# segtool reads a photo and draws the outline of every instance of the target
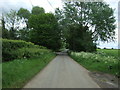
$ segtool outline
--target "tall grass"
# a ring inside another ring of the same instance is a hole
[[[44,54],[38,57],[34,58],[26,59],[28,58],[24,59],[18,59],[11,61],[3,63],[2,66],[3,71],[2,74],[3,75],[2,80],[2,84],[3,88],[22,88],[24,85],[26,83],[35,75],[49,63],[55,56],[55,54],[51,52]]]
[[[71,52],[70,55],[73,59],[83,66],[89,70],[94,71],[99,71],[112,74],[115,75],[117,75],[118,77],[119,73],[119,67],[118,69],[119,64],[118,63],[119,61],[116,57],[107,55],[103,55],[96,53],[98,54],[93,53],[83,52]]]

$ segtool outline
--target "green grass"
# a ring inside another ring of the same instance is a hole
[[[49,63],[55,56],[55,54],[51,52],[49,52],[49,53],[41,55],[40,57],[28,59],[19,59],[8,62],[3,63],[2,66],[2,71],[3,69],[2,76],[2,87],[5,88],[21,88],[35,75]]]
[[[119,61],[116,54],[115,55],[115,51],[114,54],[110,56],[110,54],[108,56],[107,52],[104,56],[103,52],[102,54],[100,53],[95,53],[81,52],[71,52],[70,56],[76,61],[84,67],[89,70],[94,71],[98,71],[111,74],[116,75],[118,76],[119,74],[119,67],[118,69],[119,64],[118,63]],[[109,51],[109,53],[111,52],[112,54],[112,51]]]
[[[120,49],[97,49],[97,52],[107,56],[114,56],[112,57],[118,58],[120,56],[118,54],[120,53]]]

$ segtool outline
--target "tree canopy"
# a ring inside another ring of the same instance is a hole
[[[113,16],[114,11],[109,5],[103,2],[83,2],[77,1],[75,2],[68,2],[64,3],[64,5],[62,9],[57,8],[55,11],[55,15],[51,13],[45,13],[45,12],[44,8],[38,6],[34,6],[31,11],[31,12],[28,10],[24,8],[20,8],[18,11],[12,10],[4,17],[2,18],[2,22],[3,38],[16,39],[20,39],[33,42],[34,43],[40,45],[45,46],[50,49],[56,50],[60,48],[62,44],[63,46],[66,45],[67,48],[74,51],[95,51],[96,49],[96,41],[100,40],[103,41],[109,41],[114,40],[115,36],[115,27],[116,29],[115,23],[115,19],[114,14]],[[18,27],[21,26],[21,23],[25,26],[21,29]]]
[[[22,18],[27,19],[30,17],[30,13],[27,9],[23,8],[20,8],[17,14],[18,14],[18,16]]]
[[[75,43],[79,44],[74,46],[80,46],[82,45],[85,49],[88,46],[92,46],[88,44],[88,42],[94,45],[91,45],[93,46],[88,48],[93,48],[95,44],[92,42],[95,42],[99,40],[104,41],[114,40],[115,32],[115,18],[113,14],[114,12],[115,11],[106,4],[107,3],[101,2],[82,2],[76,1],[78,2],[69,2],[65,3],[63,9],[61,9],[57,8],[55,12],[56,13],[56,17],[60,26],[61,30],[63,30],[64,37],[67,43],[69,43],[69,48],[72,47],[71,49],[73,50],[73,44],[71,43]],[[78,48],[74,50],[80,51],[80,49]],[[87,40],[84,38],[88,37],[88,39]],[[76,36],[74,34],[80,34]],[[74,38],[76,39],[74,40],[71,39]],[[72,33],[69,32],[73,31],[72,32]],[[86,51],[86,49],[83,50]],[[77,26],[77,30],[76,28]]]
[[[28,20],[31,14],[27,9],[21,8],[20,8],[17,13],[17,14],[21,19],[22,20],[26,23],[26,28],[28,29],[29,28],[28,25]]]
[[[9,38],[9,34],[7,29],[5,27],[5,22],[3,14],[2,13],[1,25],[2,34],[2,38]]]
[[[44,8],[38,6],[34,6],[32,9],[32,14],[36,15],[40,14],[45,13],[45,12]]]
[[[50,49],[56,50],[59,49],[61,44],[60,43],[60,37],[61,39],[60,34],[60,30],[58,29],[58,25],[57,21],[55,17],[52,13],[43,13],[45,14],[33,15],[29,18],[29,24],[31,29],[32,29],[30,34],[30,38],[31,42],[32,42],[39,45],[45,46]]]
[[[16,39],[17,38],[16,31],[20,26],[19,24],[20,24],[19,20],[21,19],[19,18],[16,11],[11,9],[9,13],[5,14],[4,19],[5,22],[4,23],[6,27],[5,28],[9,30],[9,38],[12,39]],[[3,27],[4,29],[4,26]]]

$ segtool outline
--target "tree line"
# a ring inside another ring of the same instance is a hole
[[[36,6],[32,8],[31,13],[29,12],[30,11],[24,8],[20,8],[18,11],[12,10],[7,14],[6,15],[2,17],[2,37],[4,38],[11,39],[16,40],[14,39],[20,40],[18,39],[28,41],[35,43],[35,44],[44,46],[50,49],[56,50],[59,49],[61,44],[60,43],[60,30],[58,29],[58,25],[57,20],[54,15],[55,14],[49,13],[45,13],[45,12],[44,8]],[[22,30],[21,28],[22,26]]]
[[[107,42],[115,39],[115,29],[116,27],[115,22],[114,11],[109,5],[104,2],[83,2],[78,1],[74,2],[65,2],[62,9],[58,8],[56,8],[55,13],[45,13],[45,12],[44,8],[36,6],[32,8],[31,12],[25,8],[21,8],[17,11],[12,10],[7,14],[4,16],[2,16],[2,36],[3,38],[12,39],[19,39],[32,42],[38,45],[41,45],[46,47],[50,49],[57,50],[64,46],[65,47],[71,50],[76,51],[95,51],[96,49],[96,41],[107,41]],[[20,27],[24,26],[23,27],[23,28]]]

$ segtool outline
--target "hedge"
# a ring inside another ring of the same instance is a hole
[[[22,58],[24,56],[20,56],[21,54],[24,55],[29,52],[30,54],[31,52],[30,56],[31,55],[34,53],[38,52],[40,48],[41,49],[46,49],[46,47],[35,45],[33,43],[24,41],[22,40],[14,40],[2,39],[2,60],[4,61],[8,61],[16,59],[20,57]],[[38,51],[33,51],[36,50],[37,50],[38,48]]]
[[[39,57],[39,56],[50,52],[50,50],[45,49],[31,48],[21,48],[17,50],[13,53],[14,57],[18,59],[25,58]]]

